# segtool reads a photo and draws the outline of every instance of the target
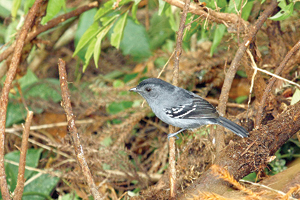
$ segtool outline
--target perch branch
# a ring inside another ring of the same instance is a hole
[[[232,142],[223,149],[220,153],[221,155],[216,158],[215,164],[224,168],[225,167],[232,176],[237,180],[254,171],[258,171],[265,168],[269,161],[270,156],[273,156],[280,147],[300,129],[300,101],[294,105],[289,106],[286,110],[273,120],[266,125],[261,126],[250,133],[251,137],[248,139],[241,139],[238,143]],[[205,191],[214,192],[218,194],[221,194],[228,189],[226,183],[211,174],[211,168],[203,173],[203,175],[184,191],[187,194],[196,194],[200,191]],[[182,194],[182,198],[178,199],[184,199]]]
[[[179,26],[179,29],[177,33],[176,47],[174,52],[174,56],[173,77],[173,85],[177,86],[178,84],[179,72],[179,61],[182,51],[182,41],[185,27],[185,23],[190,4],[190,0],[185,0],[185,2]],[[177,192],[176,189],[177,189],[176,184],[176,160],[175,137],[173,137],[169,139],[169,170],[170,190],[170,199],[176,199]],[[171,134],[175,131],[174,127],[170,126],[169,131]]]

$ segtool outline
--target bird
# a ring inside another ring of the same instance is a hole
[[[198,95],[194,93],[179,87],[173,85],[165,81],[158,78],[147,78],[139,83],[136,87],[130,89],[129,91],[138,93],[145,99],[155,115],[161,120],[167,124],[177,127],[181,128],[180,130],[174,133],[168,134],[168,138],[174,137],[174,136],[178,139],[177,133],[178,134],[186,130],[194,129],[204,125],[215,124],[220,125],[228,129],[237,135],[243,138],[250,136],[247,130],[241,126],[231,121],[224,117],[220,116],[216,108],[203,98]]]

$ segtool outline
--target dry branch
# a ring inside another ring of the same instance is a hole
[[[237,15],[232,13],[225,13],[217,12],[209,8],[204,7],[203,9],[202,7],[195,5],[197,4],[191,4],[189,8],[189,12],[200,16],[202,18],[209,21],[214,22],[221,24],[225,24],[227,27],[230,26],[231,26],[234,30],[237,25],[239,21],[243,26],[244,32],[249,23],[241,18]],[[179,8],[183,9],[185,5],[185,3],[183,1],[179,0],[163,0],[166,2]],[[242,31],[242,30],[243,29],[239,30]]]
[[[9,191],[6,180],[6,176],[4,166],[4,153],[5,129],[6,117],[8,101],[8,97],[12,82],[14,79],[20,60],[25,42],[28,32],[32,27],[35,17],[40,5],[44,1],[40,0],[37,0],[29,11],[19,36],[16,42],[15,48],[12,49],[11,54],[14,49],[11,63],[6,77],[2,91],[1,97],[0,114],[0,175],[1,193],[3,199],[10,199]]]
[[[14,195],[13,199],[16,200],[21,200],[24,188],[24,184],[25,178],[24,180],[26,161],[26,156],[28,145],[28,141],[30,129],[30,127],[32,120],[33,116],[33,112],[32,111],[28,111],[24,129],[22,137],[22,142],[20,156],[19,167],[17,183],[14,193]]]
[[[184,5],[183,12],[181,16],[178,33],[177,32],[176,47],[174,53],[173,77],[173,85],[177,86],[178,84],[179,72],[179,61],[182,51],[182,43],[185,26],[185,23],[186,19],[189,9],[190,4],[190,0],[186,0]],[[169,139],[169,170],[170,190],[170,199],[176,199],[177,192],[176,179],[176,154],[175,143],[176,137],[173,137]],[[170,126],[169,131],[171,134],[175,131],[174,127]]]
[[[264,106],[268,98],[270,92],[277,79],[276,77],[272,77],[267,86],[264,92],[256,117],[256,126],[259,126],[261,123],[263,114]],[[286,65],[292,56],[293,55],[299,50],[300,46],[300,39],[294,46],[287,54],[282,61],[277,69],[276,69],[274,74],[276,75],[280,75]]]
[[[85,158],[82,146],[80,142],[80,137],[77,129],[75,123],[75,117],[73,113],[70,98],[70,94],[67,81],[67,75],[65,66],[65,62],[61,59],[59,59],[59,64],[58,62],[59,70],[59,75],[62,94],[63,104],[62,104],[65,110],[67,118],[68,123],[68,127],[72,138],[74,148],[77,160],[85,177],[87,183],[94,198],[98,200],[103,199],[102,195],[100,195],[100,194],[93,179]]]
[[[297,104],[290,106],[281,114],[275,119],[271,121],[266,125],[260,127],[250,133],[250,138],[241,140],[237,143],[232,142],[222,150],[220,156],[216,158],[215,164],[221,167],[225,167],[232,176],[238,180],[241,178],[254,171],[258,171],[265,168],[268,163],[269,157],[274,155],[279,148],[300,129],[300,101]],[[211,169],[208,169],[201,177],[201,178],[194,182],[195,183],[186,189],[186,194],[197,194],[198,191],[205,191],[214,192],[220,194],[224,193],[228,186],[221,180],[214,177],[211,173]],[[251,144],[252,146],[248,148]]]
[[[220,104],[218,106],[218,111],[222,117],[225,113],[226,109],[226,105],[228,101],[228,97],[234,77],[236,73],[239,66],[239,64],[246,50],[250,44],[254,39],[257,33],[260,29],[269,16],[271,15],[273,11],[277,6],[277,1],[273,0],[269,6],[267,8],[261,15],[250,30],[249,34],[248,35],[241,44],[238,49],[234,58],[226,74],[224,82],[219,100]],[[225,146],[223,133],[221,131],[217,131],[216,144],[218,144],[217,148],[217,152],[220,152],[223,147]]]

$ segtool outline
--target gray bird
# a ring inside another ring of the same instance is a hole
[[[213,124],[217,124],[222,126],[230,130],[237,135],[241,137],[248,137],[248,132],[241,126],[219,115],[216,109],[207,101],[201,97],[191,92],[179,87],[177,87],[169,83],[157,78],[149,78],[139,83],[138,86],[129,90],[135,92],[139,93],[147,102],[156,116],[165,123],[182,129],[174,133],[168,134],[168,138],[175,136],[179,133],[185,130],[197,128],[203,125]]]

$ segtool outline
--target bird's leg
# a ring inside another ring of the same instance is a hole
[[[177,132],[168,134],[168,139],[175,136],[177,138],[175,139],[179,139],[180,138],[176,135],[178,134],[186,130],[187,129],[182,129],[178,131]]]

